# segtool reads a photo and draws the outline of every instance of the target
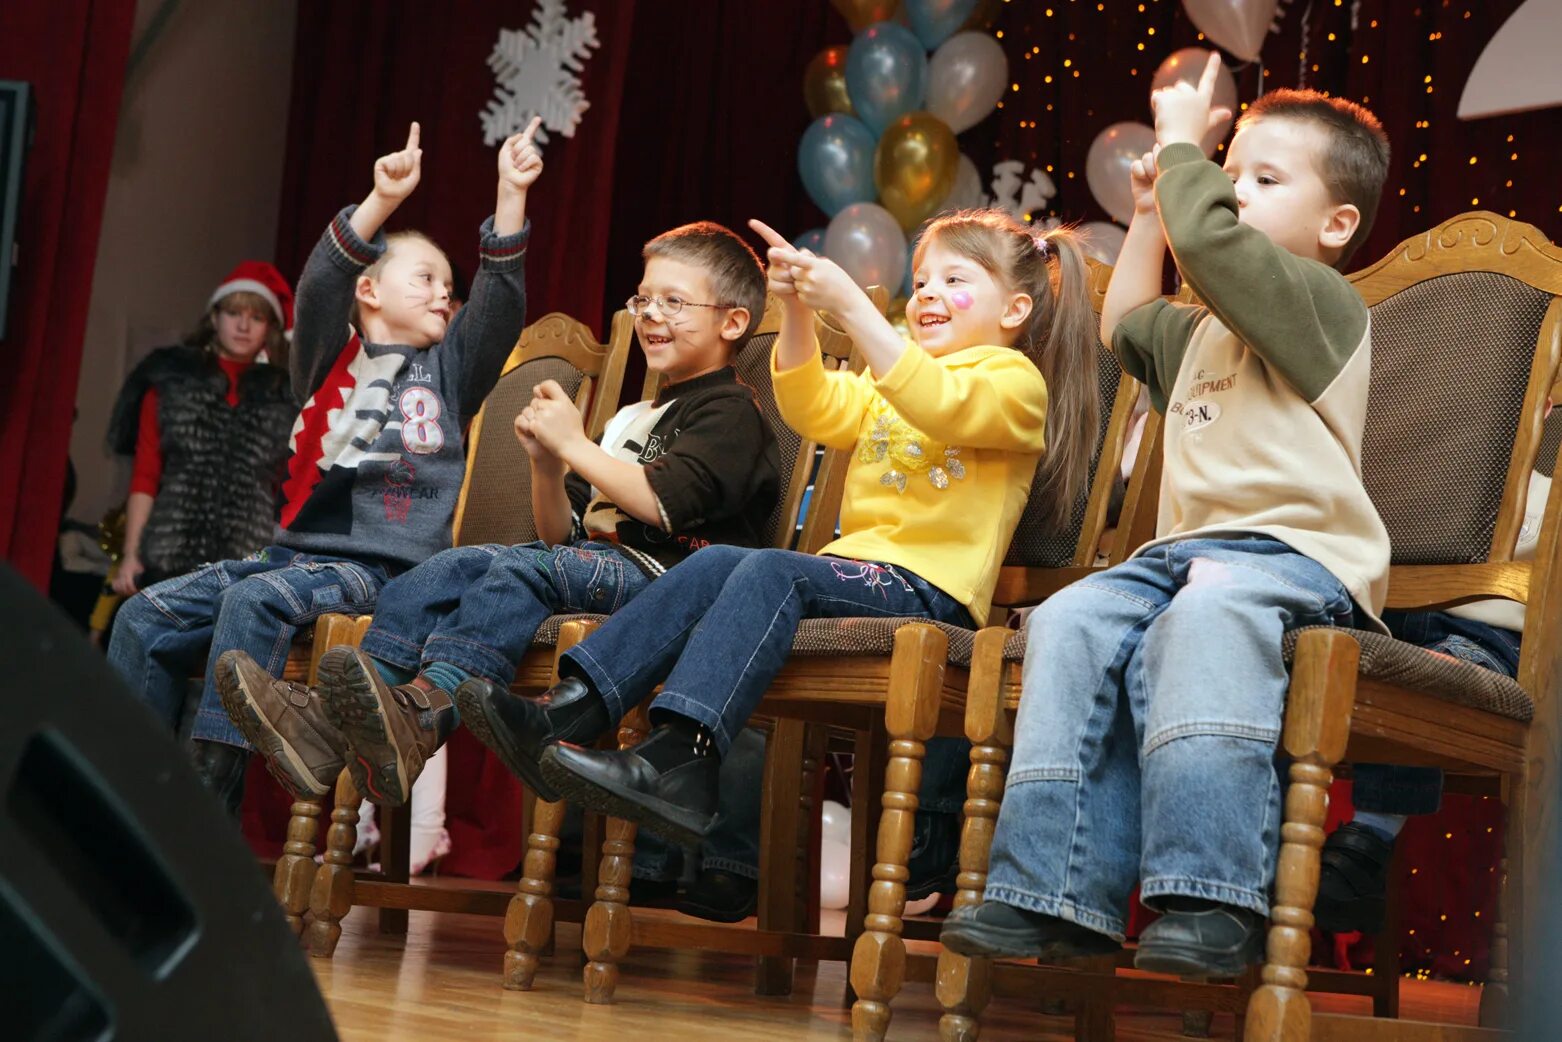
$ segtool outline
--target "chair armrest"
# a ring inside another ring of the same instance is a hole
[[[1527,603],[1529,599],[1531,564],[1527,562],[1491,562],[1479,564],[1391,566],[1386,607],[1403,610],[1438,610],[1493,597]]]

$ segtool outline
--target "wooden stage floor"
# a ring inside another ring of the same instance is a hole
[[[701,1040],[849,1039],[849,1011],[841,1006],[846,968],[840,963],[800,963],[793,996],[763,999],[752,994],[752,961],[744,957],[654,950],[632,951],[624,967],[614,1006],[589,1006],[580,1000],[579,926],[559,925],[560,955],[544,962],[534,992],[506,992],[497,983],[504,945],[498,918],[413,912],[406,937],[380,935],[375,911],[361,908],[348,916],[335,958],[310,961],[344,1042],[485,1042],[498,1039],[601,1040],[605,1042],[690,1042]],[[1045,1016],[1015,1000],[995,999],[983,1021],[986,1042],[1061,1042],[1072,1038],[1072,1018]],[[1404,1017],[1473,1025],[1481,990],[1463,984],[1402,981]],[[936,1041],[939,1009],[929,984],[908,984],[896,999],[889,1037],[902,1042]],[[1119,1042],[1166,1042],[1181,1039],[1178,1014],[1122,1012],[1117,1020]],[[1366,1011],[1367,999],[1322,996],[1319,1007],[1340,1012]],[[1224,1014],[1215,1019],[1213,1038],[1231,1039],[1234,1025]],[[635,914],[676,915],[655,910]]]

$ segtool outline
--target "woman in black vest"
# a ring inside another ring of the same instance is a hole
[[[272,542],[291,428],[299,410],[288,379],[286,349],[294,312],[291,288],[272,264],[249,261],[241,263],[217,288],[199,325],[183,344],[153,351],[130,373],[114,407],[109,430],[110,451],[134,456],[134,469],[126,513],[124,553],[112,586],[121,597],[210,561],[240,558]]]

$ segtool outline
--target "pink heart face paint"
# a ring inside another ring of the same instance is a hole
[[[974,305],[974,299],[971,293],[965,290],[958,290],[951,293],[950,298],[951,303],[957,308],[963,311],[968,310]]]

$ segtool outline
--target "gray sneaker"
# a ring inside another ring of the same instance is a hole
[[[245,652],[230,649],[217,659],[216,681],[226,712],[249,743],[264,756],[269,771],[296,798],[319,798],[330,792],[345,764],[347,745],[340,731],[327,718],[317,692],[310,687],[272,677]]]

